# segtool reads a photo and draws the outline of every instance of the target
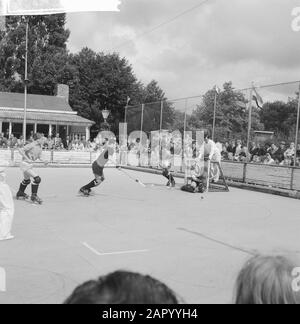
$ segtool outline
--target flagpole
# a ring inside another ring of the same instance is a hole
[[[252,108],[253,92],[253,82],[252,85],[250,92],[250,97],[248,107],[249,113],[248,128],[247,143],[247,147],[248,153],[250,150],[250,141],[251,137],[252,121]]]
[[[299,90],[298,105],[297,118],[296,129],[295,146],[295,150],[294,163],[294,167],[296,166],[297,156],[297,152],[299,137],[299,127],[300,111],[300,82],[299,84]]]
[[[25,67],[24,86],[24,109],[23,128],[23,137],[24,145],[26,142],[26,132],[27,114],[27,101],[28,83],[28,42],[29,24],[29,18],[26,18],[26,36],[25,55]]]
[[[217,100],[217,87],[216,85],[215,90],[214,106],[213,126],[212,135],[212,139],[214,142],[215,138],[215,130],[216,120],[216,116]]]

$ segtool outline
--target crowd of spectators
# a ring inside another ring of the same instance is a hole
[[[240,162],[257,163],[269,165],[294,166],[295,156],[296,153],[296,166],[300,166],[300,143],[296,150],[295,143],[286,144],[288,143],[282,141],[278,145],[274,143],[267,143],[263,145],[255,142],[251,143],[249,151],[242,141],[239,140],[237,141],[226,142],[225,144],[217,143],[221,151],[222,159],[225,161],[233,161]]]
[[[50,136],[46,137],[44,136],[44,141],[43,149],[52,150],[84,151],[97,150],[98,146],[100,146],[100,143],[97,143],[96,139],[92,141],[86,139],[85,135],[78,135],[68,136],[62,139],[58,133],[54,136]],[[0,148],[5,149],[16,149],[24,146],[23,136],[16,138],[13,134],[7,135],[1,132],[0,137]],[[26,143],[29,143],[33,141],[33,131],[30,136],[27,138]]]
[[[241,140],[234,140],[225,143],[217,142],[217,145],[220,149],[223,161],[229,161],[253,163],[271,165],[290,166],[294,166],[295,156],[296,153],[296,166],[300,167],[300,143],[296,150],[295,143],[289,144],[283,141],[278,144],[272,143],[261,144],[252,142],[249,151],[247,147]],[[97,138],[88,141],[84,135],[74,135],[61,138],[58,133],[54,136],[44,137],[44,144],[43,149],[48,150],[87,151],[96,151],[101,150],[102,144],[101,139]],[[155,147],[149,142],[141,144],[140,139],[135,140],[129,143],[126,149],[131,152],[136,152],[139,157],[141,153],[150,155],[153,150],[160,150],[160,145],[165,148],[164,141],[168,139],[164,138],[156,140],[157,144]],[[0,148],[5,149],[14,149],[24,146],[23,136],[17,138],[12,134],[8,134],[0,133]],[[199,149],[193,141],[187,138],[185,142],[185,156],[192,158],[197,157]],[[170,155],[180,155],[182,150],[182,139],[171,138],[170,143]],[[26,142],[29,143],[33,140],[33,131]]]

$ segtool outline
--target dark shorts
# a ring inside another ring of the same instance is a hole
[[[92,168],[94,175],[96,175],[102,177],[103,175],[103,173],[104,167],[100,167],[98,163],[95,161],[92,166]]]

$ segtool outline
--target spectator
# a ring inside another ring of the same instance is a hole
[[[21,137],[17,140],[17,146],[18,148],[22,148],[24,145],[24,140],[23,136],[19,136]]]
[[[259,154],[260,149],[256,144],[255,142],[252,142],[250,150],[251,160],[252,162],[254,157],[254,156],[258,156]]]
[[[87,282],[75,289],[71,296],[65,301],[65,304],[136,304],[164,304],[169,305],[174,304],[178,304],[177,298],[174,292],[165,285],[152,277],[130,272],[118,271],[102,277],[97,280]]]
[[[54,139],[54,148],[57,150],[59,150],[63,147],[62,140],[60,137],[59,133],[57,133],[55,138]]]
[[[288,159],[292,159],[294,157],[295,153],[295,144],[293,143],[291,143],[289,148],[285,151],[284,156],[284,157]]]
[[[274,155],[275,156],[277,151],[278,151],[279,148],[274,144],[272,144],[271,147],[270,152],[269,152],[274,159]]]
[[[229,154],[227,148],[228,150],[228,146],[227,147],[225,143],[225,145],[223,145],[222,151],[221,153],[222,159],[226,161],[227,160],[229,160]],[[230,144],[226,143],[228,144],[228,145]]]
[[[284,154],[286,150],[286,143],[281,141],[280,146],[273,154],[273,158],[278,161],[279,161],[279,164],[283,162],[285,157],[284,158]]]
[[[272,165],[275,164],[275,161],[272,157],[270,153],[268,153],[267,152],[266,157],[264,161],[264,164],[268,165]]]
[[[49,135],[47,140],[46,144],[49,150],[53,150],[54,148],[54,142],[52,138],[53,137]]]
[[[294,278],[292,275],[293,271],[297,266],[296,264],[284,257],[280,256],[275,257],[269,256],[256,256],[246,263],[242,270],[241,270],[236,283],[236,297],[235,304],[300,304],[300,292],[293,291],[292,285]]]
[[[234,155],[235,157],[236,149],[236,144],[234,140],[232,140],[227,149],[228,153],[231,153],[233,157]]]
[[[71,141],[70,136],[68,136],[62,141],[64,149],[67,150],[71,150],[72,146],[72,145]]]
[[[257,155],[254,155],[252,161],[253,163],[257,163],[258,164],[262,162],[261,159],[261,157]]]
[[[81,142],[83,145],[84,149],[86,149],[88,145],[88,143],[86,139],[86,136],[82,136],[81,138]]]
[[[4,133],[1,133],[0,136],[0,147],[2,148],[6,148],[7,146],[7,139],[5,138]]]
[[[16,148],[17,146],[17,137],[16,139],[12,133],[9,137],[9,138],[7,142],[7,147],[11,149]]]
[[[242,141],[240,140],[238,140],[237,143],[235,150],[234,160],[235,159],[237,161],[239,161],[240,155],[242,152]]]

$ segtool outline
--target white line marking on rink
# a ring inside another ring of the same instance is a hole
[[[102,253],[98,251],[87,243],[85,242],[80,243],[92,252],[98,256],[105,256],[120,255],[129,254],[146,253],[150,251],[148,250],[138,250],[120,251],[114,252]]]

